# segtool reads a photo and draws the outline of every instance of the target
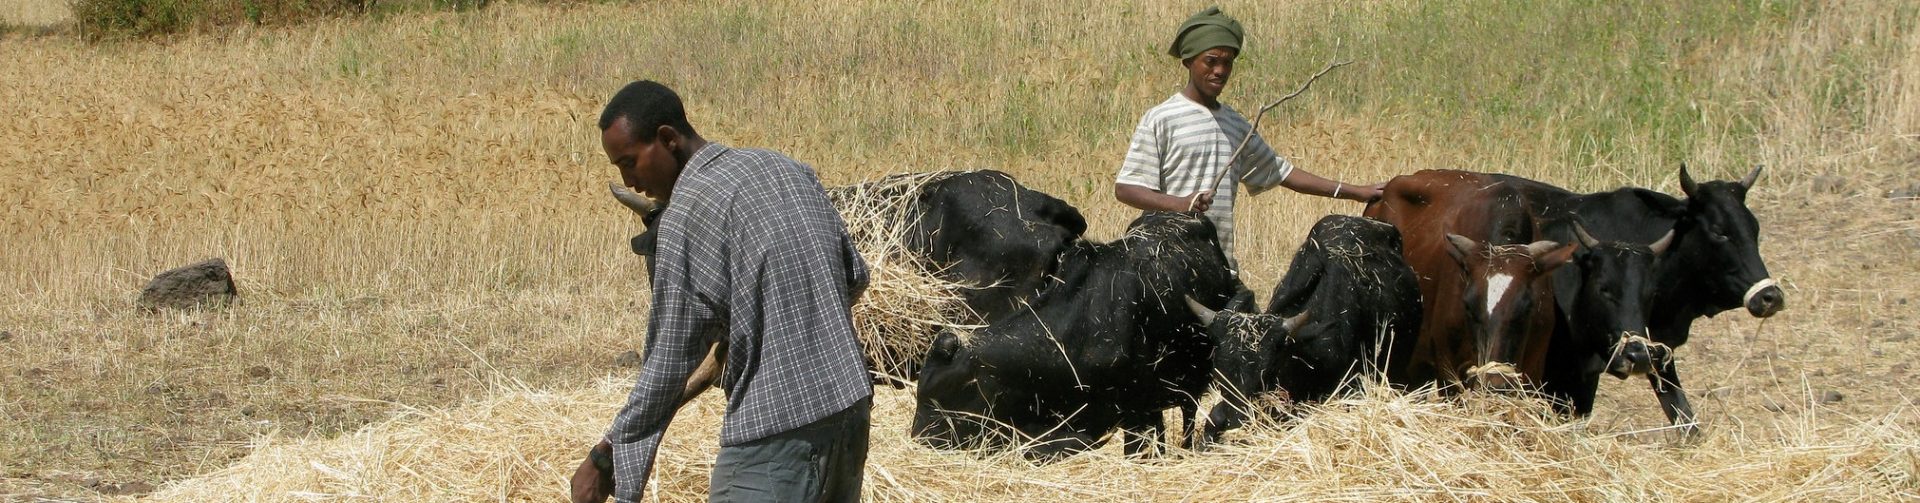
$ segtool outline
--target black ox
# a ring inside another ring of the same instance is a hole
[[[842,213],[871,210],[885,220],[879,227],[898,233],[907,253],[915,254],[929,275],[968,286],[958,294],[969,318],[958,322],[977,325],[1012,313],[1032,296],[1052,271],[1058,254],[1080,238],[1088,225],[1076,208],[1061,200],[1018,184],[1009,174],[991,170],[895,174],[864,184],[829,189],[829,194]],[[610,187],[615,200],[641,216],[648,230],[630,239],[631,251],[644,257],[649,273],[653,268],[654,224],[663,208],[614,182]],[[893,376],[913,376],[917,371],[912,365],[919,355],[886,360],[907,363],[907,368],[873,369],[880,380],[900,386]],[[720,367],[716,359],[702,365],[702,369]],[[722,344],[715,354],[725,354]]]
[[[1223,306],[1240,287],[1218,245],[1213,224],[1204,218],[1184,213],[1149,213],[1132,222],[1125,237],[1109,244],[1078,243],[1061,255],[1054,281],[1034,297],[1029,306],[964,337],[950,332],[937,337],[920,374],[912,436],[934,448],[1017,447],[1032,459],[1051,459],[1099,446],[1115,427],[1130,432],[1125,451],[1136,455],[1158,445],[1165,408],[1181,407],[1190,429],[1197,398],[1209,385],[1213,344],[1181,298],[1188,295],[1209,306]]]
[[[1738,181],[1695,182],[1682,164],[1678,175],[1685,200],[1637,187],[1582,195],[1539,182],[1506,176],[1528,194],[1532,212],[1545,222],[1542,230],[1550,239],[1579,239],[1584,242],[1654,243],[1665,250],[1658,259],[1630,258],[1649,270],[1645,287],[1591,284],[1590,263],[1577,262],[1556,272],[1552,280],[1559,300],[1559,322],[1549,351],[1553,365],[1542,388],[1575,414],[1589,414],[1602,372],[1622,377],[1645,372],[1669,421],[1692,430],[1694,417],[1669,351],[1687,342],[1693,320],[1743,306],[1752,316],[1769,317],[1785,307],[1784,292],[1773,282],[1758,251],[1759,223],[1744,203],[1761,170],[1757,167]],[[1592,308],[1575,302],[1578,297],[1601,298],[1602,293],[1615,298],[1632,298],[1644,303],[1645,325],[1642,331],[1581,312]]]
[[[1250,292],[1236,298],[1229,309],[1215,311],[1188,298],[1189,306],[1208,328],[1216,347],[1214,359],[1223,401],[1211,410],[1196,447],[1217,441],[1223,431],[1241,426],[1251,408],[1250,399],[1275,390],[1283,391],[1294,404],[1319,402],[1363,376],[1377,374],[1390,366],[1402,365],[1411,356],[1421,322],[1420,290],[1413,271],[1404,260],[1400,235],[1392,225],[1361,217],[1334,215],[1319,220],[1294,256],[1286,275],[1276,287],[1264,314],[1241,314],[1231,308],[1250,303]]]

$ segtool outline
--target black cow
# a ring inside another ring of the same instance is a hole
[[[1062,200],[1018,184],[1010,175],[997,171],[944,172],[922,186],[905,222],[905,248],[928,259],[936,276],[972,287],[961,293],[962,301],[985,323],[1021,309],[1025,301],[1041,288],[1048,274],[1053,272],[1057,255],[1079,239],[1088,225],[1078,210]]]
[[[935,277],[969,286],[958,294],[970,317],[956,321],[965,324],[982,324],[1015,311],[1041,287],[1047,275],[1053,271],[1057,255],[1082,235],[1088,225],[1077,209],[1064,201],[1018,184],[1009,174],[991,170],[896,174],[858,185],[832,188],[828,193],[843,215],[855,212],[874,212],[885,221],[881,228],[898,233],[906,251],[923,260],[914,261]],[[649,229],[631,240],[633,252],[646,257],[649,272],[652,266],[653,224],[661,208],[616,183],[612,187],[615,199],[642,216]],[[915,376],[917,355],[884,359],[893,362],[906,362],[906,368],[875,369],[883,381],[899,385],[893,376]]]
[[[1359,217],[1332,214],[1318,221],[1295,256],[1286,275],[1276,287],[1265,314],[1241,314],[1230,308],[1216,312],[1188,298],[1189,306],[1208,328],[1216,347],[1214,360],[1223,399],[1210,413],[1196,447],[1217,441],[1222,431],[1240,427],[1250,409],[1250,398],[1281,389],[1294,403],[1318,403],[1362,375],[1375,374],[1411,357],[1421,323],[1421,297],[1415,273],[1404,261],[1400,233],[1390,224]],[[1252,296],[1248,293],[1233,302],[1239,304]]]
[[[1655,242],[1671,232],[1670,243],[1661,259],[1651,264],[1652,292],[1646,313],[1652,354],[1687,342],[1693,320],[1743,306],[1755,317],[1769,317],[1785,307],[1784,293],[1774,284],[1758,251],[1759,225],[1744,200],[1760,173],[1758,166],[1739,181],[1694,182],[1683,163],[1678,174],[1685,200],[1641,188],[1624,188],[1581,196],[1540,182],[1505,176],[1528,193],[1532,212],[1544,220],[1543,231],[1551,239],[1573,239],[1575,220],[1599,239],[1635,243]],[[1573,336],[1570,328],[1557,329],[1551,357],[1556,364],[1543,389],[1563,399],[1575,414],[1589,414],[1601,371],[1611,370],[1608,360],[1615,360],[1612,347],[1595,353],[1593,341],[1560,342]],[[1650,382],[1669,421],[1692,429],[1694,416],[1671,358],[1649,354]],[[1558,271],[1552,280],[1560,302],[1561,323],[1571,323],[1568,317],[1578,309],[1571,301],[1584,288],[1584,268],[1579,264]]]
[[[897,211],[879,208],[882,217],[891,220],[884,227],[897,230],[907,251],[924,258],[928,272],[940,278],[970,286],[960,295],[964,304],[979,317],[965,322],[983,323],[1017,310],[1028,297],[1038,290],[1054,266],[1056,256],[1084,233],[1088,224],[1076,208],[1062,200],[1018,184],[1009,174],[991,170],[896,174],[868,183],[830,189],[829,194],[843,213],[905,199],[909,203]],[[633,252],[647,257],[651,267],[652,225],[660,210],[642,197],[614,183],[614,198],[642,216],[650,230],[631,239]],[[903,192],[910,189],[918,191],[908,200]]]
[[[997,320],[965,337],[950,332],[940,335],[925,360],[917,393],[917,407],[911,432],[920,442],[939,448],[1020,446],[1029,458],[1047,460],[1099,446],[1116,426],[1132,434],[1125,446],[1129,454],[1145,453],[1162,431],[1162,410],[1179,405],[1190,429],[1196,400],[1209,385],[1213,345],[1195,316],[1182,303],[1183,294],[1210,306],[1223,306],[1241,286],[1228,267],[1209,220],[1187,213],[1149,213],[1132,222],[1125,237],[1109,244],[1078,243],[1062,254],[1053,282],[1034,296],[1029,307]]]

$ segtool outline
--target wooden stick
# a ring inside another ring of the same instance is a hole
[[[1216,189],[1221,181],[1229,174],[1233,172],[1234,163],[1255,134],[1266,112],[1289,100],[1294,98],[1306,91],[1317,79],[1334,69],[1352,63],[1352,61],[1339,61],[1335,58],[1329,60],[1328,64],[1312,76],[1293,92],[1261,107],[1250,125],[1249,131],[1230,156],[1228,165],[1214,180],[1209,186],[1209,190],[1196,193],[1189,202],[1188,211],[1192,211],[1198,201],[1199,195]]]

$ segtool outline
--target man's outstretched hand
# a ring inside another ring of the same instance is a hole
[[[572,492],[571,502],[576,503],[602,503],[609,499],[614,489],[611,444],[603,440],[590,450],[586,459],[580,464],[571,480]]]

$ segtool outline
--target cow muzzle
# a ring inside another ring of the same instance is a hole
[[[1611,349],[1606,369],[1607,373],[1621,379],[1636,375],[1651,373],[1655,365],[1663,365],[1671,356],[1671,349],[1667,346],[1650,340],[1642,334],[1631,332],[1624,332]]]
[[[1772,278],[1767,278],[1755,283],[1746,293],[1744,297],[1744,305],[1751,315],[1762,318],[1770,317],[1786,307],[1784,293]]]
[[[1527,378],[1522,374],[1511,364],[1503,362],[1490,362],[1469,368],[1467,372],[1470,385],[1478,389],[1493,391],[1514,391],[1524,389],[1527,385]]]

